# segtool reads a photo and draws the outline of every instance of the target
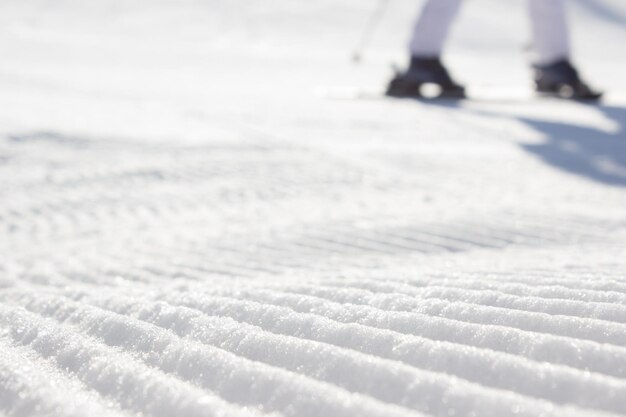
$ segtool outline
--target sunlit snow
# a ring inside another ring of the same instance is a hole
[[[626,125],[626,2],[619,0],[571,0],[570,7],[576,61],[587,80],[608,93],[600,105],[533,98],[527,61],[528,23],[523,1],[477,0],[466,2],[446,57],[455,76],[468,85],[473,101],[428,103],[375,97],[392,74],[390,63],[404,65],[406,42],[420,2],[390,1],[359,66],[349,60],[377,0],[258,1],[220,0],[2,0],[0,7],[0,416],[313,416],[583,416],[626,415]]]

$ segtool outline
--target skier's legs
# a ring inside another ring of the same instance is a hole
[[[407,70],[397,74],[389,83],[386,94],[393,97],[422,97],[421,86],[428,84],[437,84],[441,90],[440,96],[455,98],[461,98],[465,96],[464,88],[453,80],[440,59],[450,26],[460,7],[462,0],[427,0],[415,25],[412,39],[410,45],[410,62]]]
[[[415,25],[413,35],[410,44],[410,49],[412,56],[423,57],[440,57],[452,22],[460,7],[462,0],[427,0]]]
[[[528,0],[535,55],[534,59],[534,63],[538,65],[546,65],[569,58],[570,52],[569,32],[566,17],[565,4],[564,0]]]
[[[535,55],[534,62],[534,78],[537,91],[548,94],[553,94],[561,97],[588,100],[596,100],[603,96],[601,92],[593,90],[581,79],[576,68],[570,63],[570,45],[569,32],[566,17],[565,0],[529,0],[529,11],[531,16]]]

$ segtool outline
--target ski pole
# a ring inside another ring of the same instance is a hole
[[[352,59],[353,63],[360,63],[364,54],[366,49],[369,45],[373,35],[376,29],[380,23],[389,3],[389,0],[379,0],[377,5],[369,17],[368,21],[361,34],[361,35],[352,55]]]

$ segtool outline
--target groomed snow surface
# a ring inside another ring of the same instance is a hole
[[[475,0],[467,3],[453,36],[448,59],[455,76],[469,85],[475,100],[455,104],[351,98],[356,91],[380,88],[390,76],[389,61],[404,63],[404,44],[420,2],[391,1],[361,67],[347,61],[376,1],[201,0],[2,0],[0,8],[0,416],[281,416],[290,417],[391,416],[626,416],[626,48],[626,3],[621,0],[573,0],[569,2],[577,62],[586,78],[609,93],[602,105],[532,99],[524,49],[529,37],[523,1]]]

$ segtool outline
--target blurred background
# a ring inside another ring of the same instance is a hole
[[[367,0],[319,1],[312,4],[286,0],[272,2],[201,0],[139,2],[118,0],[85,1],[6,0],[1,3],[0,74],[2,128],[6,134],[21,130],[60,130],[84,134],[194,137],[200,137],[215,128],[229,126],[225,118],[245,119],[257,123],[288,124],[295,114],[318,112],[333,105],[316,97],[316,91],[328,88],[382,89],[391,75],[391,63],[404,66],[408,58],[406,47],[421,1],[391,0],[374,33],[362,64],[354,67],[349,59],[378,1]],[[525,1],[473,0],[466,3],[454,29],[447,56],[452,72],[475,91],[483,89],[505,96],[530,87],[528,61],[529,25]],[[623,97],[626,85],[623,74],[626,6],[619,0],[569,0],[575,59],[589,82],[608,91],[610,96]],[[209,114],[220,122],[208,123],[203,118]]]
[[[392,75],[391,65],[406,66],[408,41],[421,1],[389,0],[359,66],[350,59],[379,0],[0,0],[0,415],[25,416],[345,416],[589,416],[626,414],[626,47],[626,2],[622,0],[568,0],[576,63],[589,83],[608,92],[599,104],[533,97],[529,64],[529,24],[524,0],[467,0],[445,56],[454,77],[469,87],[470,101],[390,100],[379,95]]]
[[[405,65],[411,27],[421,2],[390,0],[360,65],[351,62],[353,51],[379,2],[358,0],[303,2],[295,1],[156,1],[4,0],[0,6],[0,116],[4,229],[8,232],[5,244],[10,254],[17,272],[48,260],[31,255],[61,241],[94,255],[89,260],[107,269],[106,250],[119,256],[134,245],[143,249],[123,255],[128,263],[145,265],[166,260],[153,254],[156,236],[168,248],[192,243],[205,248],[203,263],[220,263],[224,255],[254,259],[266,241],[300,241],[294,225],[306,236],[324,225],[327,236],[342,236],[348,245],[361,237],[335,228],[350,230],[423,227],[431,222],[444,222],[449,234],[472,219],[480,225],[501,221],[520,230],[537,219],[554,227],[554,222],[585,218],[609,222],[623,220],[626,156],[624,138],[626,4],[620,0],[573,0],[568,3],[574,40],[574,58],[589,81],[608,92],[600,105],[532,99],[528,51],[529,25],[525,1],[468,0],[453,32],[447,56],[451,69],[477,99],[456,103],[432,103],[344,97],[334,92],[381,91],[391,75],[391,64]],[[330,274],[347,265],[323,252],[315,253],[281,247],[260,264],[300,255],[299,268],[310,268],[314,258],[319,268],[331,261]],[[177,264],[185,264],[185,255],[163,249]],[[389,254],[403,256],[424,254],[429,248]],[[508,230],[507,245],[523,238]],[[570,242],[568,227],[555,235]],[[427,239],[435,253],[448,251]],[[218,248],[228,237],[230,252]],[[469,230],[471,244],[482,245]]]

